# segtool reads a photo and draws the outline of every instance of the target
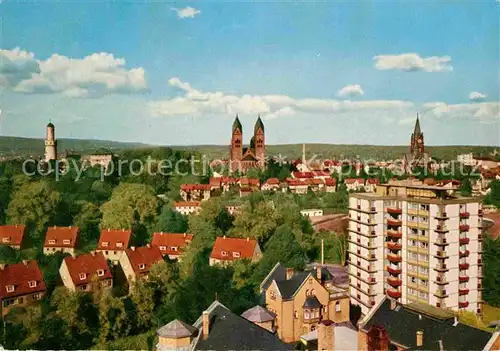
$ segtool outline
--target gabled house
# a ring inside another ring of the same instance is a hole
[[[230,238],[225,236],[223,237],[217,237],[211,253],[209,262],[211,266],[218,264],[226,265],[231,263],[236,260],[243,259],[251,260],[253,262],[257,262],[262,256],[261,250],[256,240],[247,238]]]
[[[118,262],[121,256],[128,247],[132,232],[131,230],[117,230],[105,229],[101,231],[101,233],[96,251],[104,254],[105,258],[116,263]]]
[[[171,259],[176,259],[180,261],[183,253],[193,238],[193,234],[181,233],[173,233],[155,232],[152,239],[151,246],[159,248],[163,256],[167,255]]]
[[[20,249],[22,245],[23,238],[25,230],[25,225],[4,225],[0,227],[0,245],[5,245],[15,249]]]
[[[14,264],[0,264],[0,317],[6,315],[12,307],[23,306],[42,299],[46,292],[46,286],[41,272],[36,261],[32,260]]]
[[[102,253],[94,251],[88,254],[83,254],[78,256],[74,255],[65,257],[59,270],[62,281],[65,287],[74,292],[77,291],[92,291],[96,284],[100,284],[102,288],[111,288],[113,284],[113,277],[107,263],[106,259]]]
[[[126,250],[124,255],[120,259],[120,264],[122,268],[130,287],[139,279],[147,280],[149,272],[152,266],[163,261],[163,256],[159,248],[155,246],[148,245],[143,247],[132,247]]]
[[[379,179],[375,178],[370,178],[366,180],[366,183],[364,187],[365,191],[368,192],[374,193],[376,192],[376,188],[380,183]]]
[[[211,192],[212,188],[211,184],[182,184],[180,187],[180,195],[184,201],[201,201],[208,200],[211,196]]]
[[[198,214],[201,209],[199,201],[178,201],[180,202],[175,202],[174,207],[175,211],[176,211],[184,215]]]
[[[291,193],[298,194],[306,194],[308,191],[308,185],[306,182],[299,179],[287,178],[285,181]]]
[[[49,227],[47,230],[43,251],[45,255],[53,254],[60,251],[60,252],[74,254],[77,243],[77,239],[78,233],[79,228],[70,226],[68,227],[59,227],[55,226],[53,227]]]
[[[334,178],[326,178],[325,181],[325,191],[328,192],[335,192],[336,190],[337,180]]]
[[[261,188],[262,191],[275,191],[279,190],[280,186],[280,180],[277,178],[269,178],[269,179],[265,181]]]
[[[348,191],[358,191],[363,189],[364,187],[364,179],[362,178],[346,178],[345,180],[345,184]]]

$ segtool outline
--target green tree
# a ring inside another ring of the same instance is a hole
[[[103,343],[107,342],[109,340],[115,340],[128,335],[131,329],[131,323],[130,325],[131,316],[128,315],[125,307],[124,300],[113,296],[109,292],[105,292],[99,302],[99,321],[100,325],[99,330],[99,341]]]
[[[187,231],[188,227],[188,218],[178,212],[173,210],[171,204],[165,204],[162,208],[160,215],[157,218],[156,231],[162,232],[179,233],[183,233]]]
[[[84,201],[80,201],[76,203],[77,213],[74,218],[73,222],[75,226],[79,227],[79,238],[84,244],[93,243],[97,243],[100,234],[99,229],[99,225],[101,217],[101,213],[99,207],[91,202]]]
[[[0,177],[0,225],[5,223],[6,216],[5,212],[10,201],[10,200],[12,193],[13,184],[11,179],[3,176],[4,177]]]
[[[485,204],[488,204],[496,206],[498,208],[500,208],[500,180],[495,180],[490,183],[490,192],[485,196],[484,200]]]
[[[472,194],[472,186],[471,182],[469,178],[464,178],[461,182],[459,191],[462,196],[471,196]]]
[[[142,280],[137,280],[131,288],[131,292],[130,297],[135,307],[134,312],[135,320],[134,320],[136,328],[140,331],[142,331],[150,328],[152,324],[151,316],[153,315],[153,311],[155,307],[154,300],[154,294],[153,287],[146,282]]]
[[[484,235],[483,270],[484,274],[483,285],[483,299],[489,304],[493,306],[500,307],[500,239],[492,240],[489,235]]]

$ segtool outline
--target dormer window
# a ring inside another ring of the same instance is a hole
[[[9,293],[14,292],[14,285],[7,285],[6,287],[6,291]]]
[[[10,242],[10,238],[6,237],[2,239],[2,242],[5,243],[9,243]]]
[[[85,280],[86,278],[86,274],[84,273],[80,273],[79,276],[80,281],[81,280]]]
[[[165,251],[166,250],[166,246],[160,246],[159,248],[161,251]]]
[[[107,242],[102,242],[102,246],[104,247],[108,247],[109,243]]]
[[[145,269],[145,265],[146,264],[143,263],[139,264],[139,269]]]
[[[64,241],[63,239],[63,244],[68,245],[70,244],[70,240],[69,239],[65,239]]]
[[[49,242],[49,244],[54,244],[57,242],[53,239],[50,239]]]
[[[33,288],[37,286],[37,282],[35,281],[29,281],[28,283],[30,288]]]
[[[98,277],[99,276],[104,276],[104,270],[102,269],[101,269],[97,270]]]
[[[233,252],[232,255],[233,253],[233,257],[237,258],[240,257],[240,253],[238,252]]]
[[[222,256],[227,256],[227,252],[225,251],[223,251],[221,252]]]
[[[123,245],[123,243],[121,242],[117,242],[116,245],[116,247],[122,247]]]

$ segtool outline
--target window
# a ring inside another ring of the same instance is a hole
[[[240,257],[240,253],[238,252],[233,252],[233,257]]]
[[[80,280],[85,280],[86,276],[86,274],[84,273],[80,273],[79,276]]]
[[[176,246],[172,246],[171,249],[172,251],[177,252],[178,251],[178,247]]]
[[[313,288],[310,293],[311,296],[315,296],[315,291]]]
[[[49,244],[55,244],[56,241],[54,239],[50,239],[52,240],[49,240]]]
[[[307,289],[306,292],[306,296],[309,296],[310,294],[309,289]]]
[[[335,304],[335,310],[336,312],[340,312],[341,310],[340,303],[338,300]]]
[[[4,238],[1,240],[5,243],[9,243],[10,242],[10,238],[6,238],[8,237]]]
[[[409,278],[409,282],[413,283],[414,284],[418,283],[417,282],[417,279],[414,277],[407,277]]]
[[[29,281],[29,287],[32,288],[33,288],[37,286],[37,282],[35,281]]]
[[[109,253],[109,251],[105,251],[105,255],[108,255]]]
[[[104,270],[101,269],[97,270],[98,277],[99,276],[103,276],[104,274]]]
[[[142,264],[139,264],[139,269],[144,269],[145,268],[145,264],[144,263],[140,263]]]
[[[63,244],[68,245],[70,244],[70,240],[68,239],[64,239],[63,242]]]
[[[33,300],[39,300],[41,299],[41,295],[40,293],[36,293],[34,294],[33,295]]]
[[[298,319],[298,313],[295,309],[294,314],[294,318],[297,319]]]
[[[420,247],[423,248],[428,248],[428,243],[426,242],[420,242]]]
[[[6,290],[8,293],[13,292],[14,292],[14,285],[8,285],[6,286]]]
[[[225,256],[223,257],[227,256],[227,252],[226,251],[223,251],[221,252],[222,256]]]
[[[310,314],[308,310],[305,310],[304,313],[304,319],[308,320],[310,318]]]
[[[421,261],[425,261],[424,262],[428,261],[428,255],[424,254],[420,254],[419,256],[419,260]]]
[[[419,270],[421,274],[427,275],[429,272],[428,268],[422,267],[420,267]]]
[[[420,285],[427,286],[428,286],[428,281],[423,279],[420,280]]]
[[[159,248],[161,251],[165,251],[166,250],[166,246],[160,246]]]
[[[123,243],[121,242],[117,242],[116,245],[116,247],[122,247],[123,245]]]

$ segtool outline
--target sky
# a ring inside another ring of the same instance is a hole
[[[137,1],[118,2],[94,1],[28,1],[0,0],[1,33],[0,38],[0,135],[44,137],[46,124],[50,121],[56,125],[56,137],[140,142],[165,145],[229,144],[232,123],[237,113],[242,121],[244,142],[248,143],[257,117],[261,116],[265,124],[267,144],[303,143],[407,145],[418,113],[426,145],[500,145],[500,59],[499,34],[500,4],[499,0],[469,1],[403,1],[343,2],[339,1],[195,2]]]

